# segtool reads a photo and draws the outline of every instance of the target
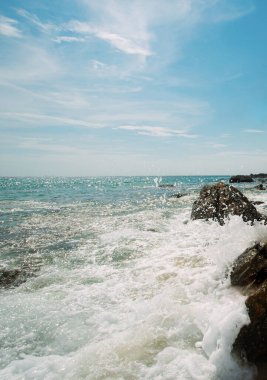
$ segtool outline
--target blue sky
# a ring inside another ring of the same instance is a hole
[[[0,39],[1,49],[0,72],[0,175],[154,175],[237,174],[267,171],[267,23],[267,2],[261,0],[47,0],[2,0],[0,4]]]

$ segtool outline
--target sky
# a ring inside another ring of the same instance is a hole
[[[146,175],[222,175],[267,172],[267,1],[262,0],[0,0],[0,176],[51,176]]]

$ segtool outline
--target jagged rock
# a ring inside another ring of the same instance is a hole
[[[263,220],[264,218],[256,209],[248,199],[236,188],[220,182],[214,185],[208,186],[204,186],[201,191],[198,199],[193,204],[191,216],[192,219],[203,219],[207,220],[210,219],[217,220],[222,226],[224,223],[224,219],[232,215],[237,215],[241,216],[245,222],[259,220]]]
[[[230,273],[231,284],[237,286],[250,286],[257,285],[261,283],[267,279],[267,244],[262,244],[258,243],[244,251],[234,262],[231,274]]]
[[[242,286],[244,294],[249,294],[246,303],[250,320],[250,324],[246,326],[242,327],[233,345],[233,352],[241,358],[255,364],[259,370],[263,364],[267,362],[267,243],[262,244],[258,243],[249,248],[237,258],[233,265],[232,272],[230,276],[232,285]]]
[[[253,179],[251,175],[235,175],[237,176],[232,176],[229,180],[230,183],[234,183],[249,182],[253,182]]]
[[[267,362],[267,280],[261,284],[261,286],[251,295],[250,295],[246,301],[248,312],[250,319],[250,324],[242,327],[233,345],[233,352],[243,359],[245,359],[259,368],[263,364]]]

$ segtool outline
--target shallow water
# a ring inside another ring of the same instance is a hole
[[[162,177],[48,178],[0,178],[0,203],[1,265],[7,268],[21,268],[32,273],[20,286],[1,290],[0,328],[0,379],[127,379],[184,380],[188,379],[223,380],[253,379],[253,369],[240,366],[231,355],[231,347],[241,327],[249,321],[244,303],[245,299],[236,289],[230,287],[226,274],[235,258],[249,245],[266,235],[266,226],[259,224],[252,226],[246,224],[238,217],[234,217],[222,227],[213,222],[190,221],[192,204],[203,184],[228,178],[220,177]],[[256,207],[266,213],[267,193],[257,191],[246,185],[241,187],[250,200],[264,200],[265,204]],[[183,197],[176,199],[169,197],[175,193],[185,193]],[[166,183],[176,185],[173,187],[157,187]]]

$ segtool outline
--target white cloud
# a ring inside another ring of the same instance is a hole
[[[72,36],[58,36],[54,38],[53,41],[58,43],[67,42],[85,42],[86,40],[85,38]]]
[[[16,27],[17,23],[17,21],[8,17],[0,16],[0,34],[1,34],[8,37],[21,37],[22,35],[20,30]]]
[[[142,126],[127,125],[123,126],[120,126],[114,129],[119,129],[123,130],[134,131],[141,135],[153,136],[156,137],[170,137],[172,136],[190,138],[195,138],[198,136],[196,135],[190,134],[185,131],[155,126]]]
[[[243,132],[248,133],[253,133],[257,134],[264,133],[266,132],[264,130],[256,129],[244,129]]]

